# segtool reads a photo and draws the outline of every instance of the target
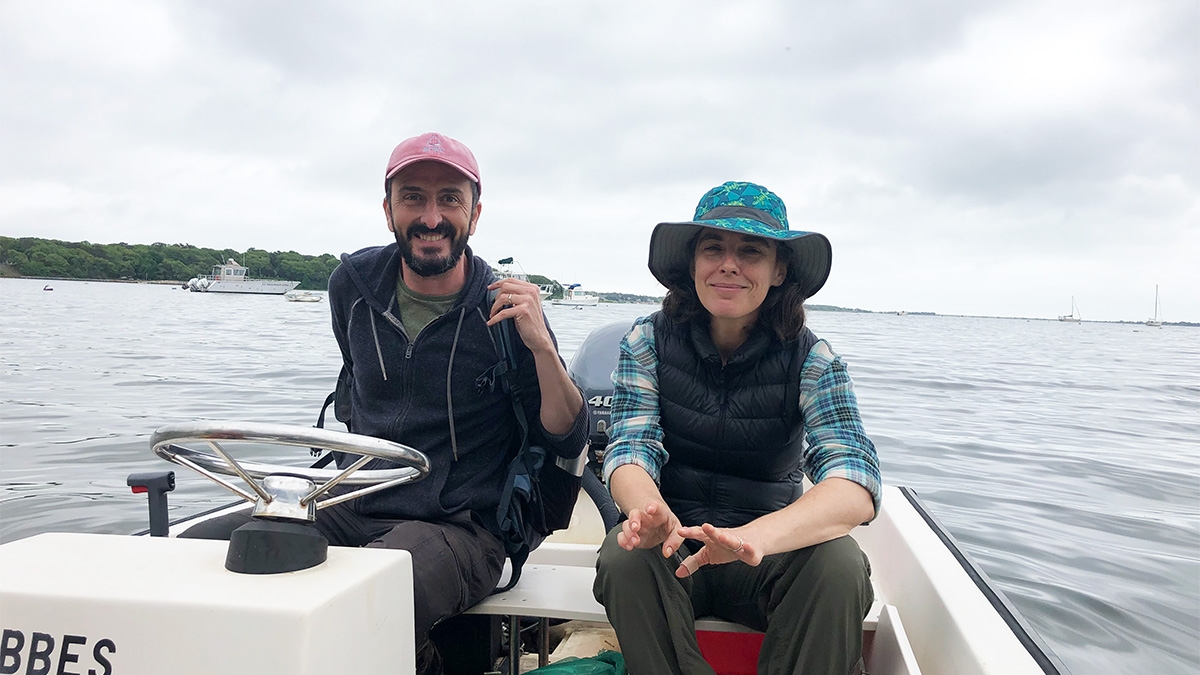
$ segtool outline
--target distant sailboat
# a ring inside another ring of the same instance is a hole
[[[1059,315],[1058,320],[1062,322],[1075,322],[1077,323],[1081,321],[1081,316],[1077,308],[1074,297],[1072,295],[1071,304],[1071,313],[1068,315]]]
[[[1156,283],[1156,293],[1154,317],[1145,321],[1145,325],[1155,327],[1162,327],[1162,321],[1159,314],[1159,293],[1158,286]]]

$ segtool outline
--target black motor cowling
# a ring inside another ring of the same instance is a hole
[[[585,402],[589,407],[590,416],[589,443],[592,452],[599,455],[607,443],[610,422],[613,390],[612,375],[617,363],[620,342],[633,325],[630,321],[619,321],[594,329],[579,347],[570,362],[569,371],[576,384],[582,389]]]
[[[572,358],[569,367],[570,375],[583,392],[585,403],[589,408],[588,466],[590,471],[585,473],[582,486],[597,506],[607,531],[617,524],[620,514],[608,491],[601,481],[603,453],[608,441],[608,429],[610,424],[613,393],[612,375],[618,360],[620,342],[631,327],[631,323],[623,321],[611,323],[593,330],[580,346]]]

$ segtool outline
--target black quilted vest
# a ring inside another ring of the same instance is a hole
[[[720,527],[736,527],[793,503],[802,493],[801,457],[804,445],[804,427],[799,408],[800,368],[817,339],[806,327],[798,339],[782,343],[772,334],[757,327],[723,367],[706,325],[672,323],[660,312],[653,314],[661,422],[669,460],[662,469],[661,490],[665,500],[684,525],[698,525],[707,522]]]

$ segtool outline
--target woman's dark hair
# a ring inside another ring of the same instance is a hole
[[[772,332],[783,342],[796,339],[804,328],[806,316],[803,304],[806,299],[801,293],[798,284],[789,277],[779,286],[770,288],[759,310],[757,325]],[[693,275],[694,261],[689,267],[688,273],[678,275],[667,284],[668,291],[663,302],[663,311],[667,318],[676,323],[685,323],[698,319],[708,322],[709,314],[701,303],[695,290]],[[791,248],[771,241],[775,249],[778,263],[790,270],[793,263]],[[701,230],[689,240],[688,248],[694,252]]]

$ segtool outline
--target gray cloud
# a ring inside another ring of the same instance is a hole
[[[486,258],[515,255],[528,271],[581,281],[596,290],[659,291],[643,264],[653,223],[689,217],[697,196],[730,177],[760,181],[784,196],[795,225],[827,232],[835,242],[836,273],[817,301],[871,308],[1053,316],[1071,293],[1088,299],[1094,318],[1143,318],[1146,290],[1156,282],[1175,295],[1176,318],[1200,319],[1197,271],[1200,152],[1197,5],[1183,2],[839,2],[501,3],[129,2],[107,4],[8,2],[1,22],[0,233],[98,241],[162,241],[335,253],[387,241],[379,206],[383,166],[391,146],[408,135],[436,129],[470,143],[482,163],[485,213],[474,248]]]

